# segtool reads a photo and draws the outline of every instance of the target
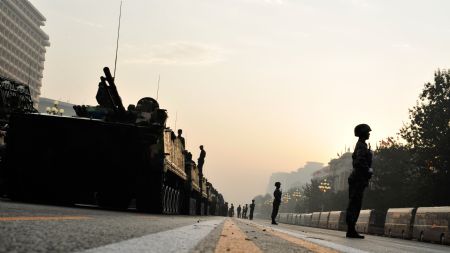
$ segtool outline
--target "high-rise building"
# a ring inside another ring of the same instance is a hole
[[[27,0],[0,0],[0,75],[17,81],[29,85],[31,94],[35,107],[38,108],[38,104],[42,82],[45,57],[46,47],[50,46],[49,37],[41,28],[46,20],[44,16]]]

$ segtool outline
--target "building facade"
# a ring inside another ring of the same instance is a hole
[[[330,170],[330,166],[326,166],[321,169],[317,171],[312,174],[312,180],[319,181],[317,182],[322,182],[324,180],[329,178],[330,176],[331,171]]]
[[[0,75],[17,81],[29,85],[31,94],[35,107],[38,108],[38,103],[42,84],[46,47],[50,46],[49,37],[41,28],[46,20],[44,16],[27,0],[0,0]]]
[[[339,158],[333,159],[329,162],[330,171],[330,175],[332,179],[332,183],[331,187],[334,193],[335,192],[344,191],[348,189],[348,178],[352,171],[352,153],[348,152],[342,154]]]

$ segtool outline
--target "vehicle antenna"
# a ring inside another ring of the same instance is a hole
[[[158,76],[157,90],[157,94],[156,99],[158,102],[159,94],[160,80],[160,73]]]
[[[174,123],[175,126],[174,128],[176,131],[177,127],[176,129],[177,121],[177,110],[176,112],[175,125]]]
[[[122,2],[121,0],[120,5],[119,19],[117,35],[116,50],[115,57],[114,70],[114,74],[113,78],[115,79],[116,73],[117,57],[118,55],[118,49],[120,33],[121,17]]]

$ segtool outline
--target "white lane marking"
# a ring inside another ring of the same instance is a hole
[[[339,244],[324,240],[312,238],[304,233],[297,231],[292,231],[292,230],[276,228],[272,226],[268,226],[260,224],[253,222],[249,222],[255,224],[253,225],[261,226],[267,229],[272,229],[276,231],[284,233],[300,239],[304,240],[323,246],[342,252],[351,253],[369,253],[369,252]]]
[[[226,219],[222,218],[223,219],[218,219],[206,221],[191,225],[143,236],[144,237],[135,238],[116,243],[111,244],[83,251],[83,253],[115,253],[115,252],[119,253],[126,252],[130,253],[145,252],[165,253],[168,252],[188,252],[191,250],[216,227]]]

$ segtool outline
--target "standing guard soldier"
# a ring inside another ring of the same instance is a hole
[[[252,220],[253,220],[253,215],[255,207],[255,200],[252,200],[252,204],[251,202],[250,207],[249,219]]]
[[[203,169],[204,162],[206,155],[206,153],[204,149],[203,145],[200,145],[200,151],[201,149],[200,155],[198,159],[198,167],[200,172],[202,173]]]
[[[354,132],[355,136],[359,137],[359,138],[352,156],[353,162],[352,161],[353,170],[348,179],[349,187],[349,201],[346,214],[347,232],[345,237],[362,239],[365,237],[357,233],[355,226],[359,216],[362,205],[363,194],[364,190],[368,185],[369,181],[373,174],[372,163],[372,152],[366,143],[370,136],[371,128],[366,124],[360,124],[355,127]]]
[[[185,139],[186,138],[182,137],[182,129],[178,129],[178,134],[177,138],[179,138],[183,146],[183,149],[185,149]]]
[[[229,217],[234,217],[234,207],[232,203],[231,205],[228,212],[229,212]]]
[[[237,218],[241,218],[241,206],[240,204],[237,208]]]
[[[273,208],[271,217],[273,226],[274,225],[278,225],[275,220],[278,214],[279,207],[281,203],[281,201],[282,191],[280,190],[281,184],[280,182],[276,182],[275,185],[276,188],[273,194],[274,194]]]

